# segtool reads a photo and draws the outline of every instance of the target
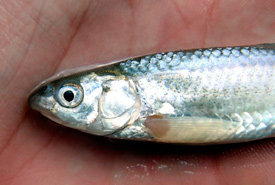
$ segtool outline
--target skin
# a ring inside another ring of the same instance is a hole
[[[111,143],[107,138],[94,136],[59,126],[28,107],[27,102],[27,95],[36,84],[60,70],[90,64],[107,62],[129,57],[164,51],[216,46],[245,45],[275,42],[275,1],[228,0],[164,1],[147,1],[69,0],[40,0],[0,0],[0,135],[0,184],[41,184],[132,184],[221,184],[225,185],[246,184],[273,184],[275,180],[275,142],[274,138],[247,143],[212,146],[186,146],[120,141]]]

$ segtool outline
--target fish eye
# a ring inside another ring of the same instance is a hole
[[[68,91],[64,92],[63,97],[64,95],[64,99],[68,102],[71,102],[74,98],[74,93],[70,90],[66,90]]]
[[[68,108],[72,108],[77,106],[82,102],[83,98],[83,90],[81,86],[74,84],[66,84],[62,86],[61,86],[56,94],[55,98],[60,105]]]

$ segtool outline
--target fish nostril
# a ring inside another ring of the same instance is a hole
[[[28,99],[28,103],[29,105],[32,109],[36,109],[36,96],[34,93],[30,95]]]

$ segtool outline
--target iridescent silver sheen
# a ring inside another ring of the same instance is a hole
[[[231,47],[202,49],[155,54],[123,61],[107,65],[61,73],[39,85],[31,94],[29,101],[32,107],[51,119],[63,125],[93,134],[115,138],[173,143],[202,144],[242,142],[275,136],[275,55],[274,44],[267,44],[247,47]],[[75,107],[65,107],[69,102],[59,102],[62,98],[56,99],[56,94],[62,97],[61,89],[67,84],[73,84],[83,90],[83,100]]]

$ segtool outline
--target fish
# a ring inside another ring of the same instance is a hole
[[[275,44],[259,44],[261,45],[222,47],[194,49],[171,52],[165,52],[127,59],[102,65],[87,66],[63,71],[44,81],[34,88],[28,99],[30,107],[45,116],[61,125],[94,135],[107,137],[115,139],[198,145],[203,144],[220,144],[246,142],[266,138],[273,138],[275,134]]]

